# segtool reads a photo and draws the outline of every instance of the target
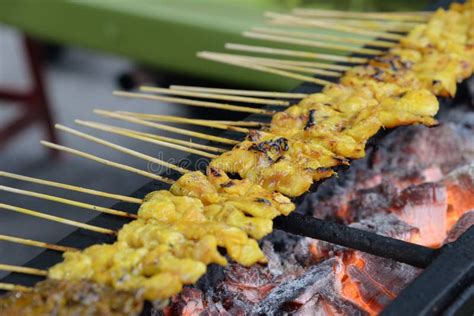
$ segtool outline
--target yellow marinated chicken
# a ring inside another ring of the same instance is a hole
[[[290,199],[279,193],[267,191],[259,185],[255,184],[248,180],[232,180],[225,173],[212,168],[208,168],[207,176],[200,172],[191,172],[184,175],[171,187],[170,191],[177,195],[192,196],[200,199],[204,204],[204,214],[209,220],[221,222],[240,228],[256,239],[260,239],[271,232],[273,228],[273,224],[272,219],[280,215],[287,215],[296,208]]]
[[[209,219],[205,216],[205,207],[199,199],[192,197],[177,196],[168,191],[163,190],[151,193],[147,196],[138,213],[138,217],[152,224],[156,224],[165,223],[182,234],[189,240],[199,240],[206,236],[211,235],[216,238],[218,246],[223,247],[227,250],[227,254],[234,260],[239,263],[246,266],[254,264],[258,262],[266,262],[266,259],[255,240],[248,237],[246,232],[234,226],[231,226],[225,223]]]
[[[335,173],[329,167],[339,165],[342,161],[335,155],[319,145],[306,143],[301,141],[288,140],[287,138],[264,132],[255,132],[248,135],[247,140],[234,147],[231,151],[225,153],[211,161],[210,166],[215,169],[230,173],[237,173],[243,178],[260,185],[270,191],[277,191],[291,197],[299,196],[308,190],[313,182],[326,178]]]

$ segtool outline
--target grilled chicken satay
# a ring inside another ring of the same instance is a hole
[[[326,178],[335,173],[329,168],[338,165],[344,160],[315,142],[296,141],[268,132],[252,132],[247,136],[246,140],[236,146],[232,150],[221,155],[210,163],[211,168],[229,173],[238,173],[241,177],[259,185],[270,191],[276,191],[291,197],[298,196],[308,190],[313,182]]]
[[[196,197],[200,199],[204,205],[204,214],[208,219],[219,222],[223,222],[231,226],[240,228],[256,239],[262,238],[272,231],[273,225],[272,219],[280,215],[287,215],[296,208],[290,199],[279,193],[267,191],[262,187],[248,180],[235,180],[231,179],[223,172],[211,167],[207,171],[207,176],[200,172],[191,172],[183,176],[171,187],[170,191],[176,195]]]
[[[63,280],[63,281],[49,279],[39,282],[31,291],[25,292],[12,292],[4,296],[0,297],[0,314],[14,316],[61,315],[93,315],[116,316],[128,315],[132,316],[140,314],[143,308],[144,300],[143,295],[139,292],[131,292],[116,290],[112,288],[88,281],[82,281],[76,282]]]
[[[207,218],[204,206],[199,199],[186,196],[177,196],[168,191],[163,190],[151,193],[147,196],[138,213],[139,219],[127,224],[119,231],[117,241],[113,244],[94,245],[80,252],[65,252],[63,261],[50,269],[49,276],[54,279],[67,280],[89,280],[123,290],[143,290],[146,300],[163,300],[179,292],[184,284],[194,284],[206,271],[206,265],[212,263],[224,265],[228,262],[218,251],[218,247],[225,248],[229,256],[241,265],[249,266],[258,262],[265,263],[266,259],[255,240],[249,237],[245,231],[234,226]]]

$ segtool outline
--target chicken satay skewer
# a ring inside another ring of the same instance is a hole
[[[137,218],[136,214],[131,214],[126,212],[94,205],[73,200],[68,199],[46,194],[25,190],[15,188],[2,185],[0,185],[0,191],[8,192],[37,198],[63,204],[77,207],[117,216],[128,218]]]
[[[218,136],[209,135],[204,133],[196,132],[185,129],[175,127],[148,121],[140,119],[134,117],[130,117],[119,113],[95,109],[94,113],[107,117],[113,118],[134,123],[154,128],[188,136],[195,137],[215,142],[223,143],[229,145],[235,145],[239,143],[238,141]]]
[[[219,62],[241,67],[250,69],[282,76],[285,77],[312,83],[324,86],[329,84],[332,82],[325,80],[321,79],[303,75],[266,66],[259,65],[252,62],[243,61],[243,60],[220,55],[218,53],[206,52],[198,52],[197,55],[198,57]]]
[[[275,111],[270,111],[262,109],[228,104],[225,104],[207,101],[196,100],[181,98],[147,94],[141,93],[137,93],[121,91],[115,91],[112,93],[116,96],[131,98],[137,98],[149,100],[159,101],[178,104],[199,107],[211,108],[216,109],[232,111],[239,112],[260,114],[269,115],[273,115]]]
[[[384,52],[382,50],[367,48],[361,48],[347,45],[335,44],[312,40],[300,39],[291,37],[274,35],[257,32],[250,32],[248,31],[243,33],[243,36],[248,38],[264,40],[275,42],[285,43],[311,47],[330,49],[346,52],[357,53],[368,55],[379,55]]]
[[[60,217],[47,214],[41,212],[15,206],[7,204],[0,203],[0,209],[7,210],[31,216],[40,218],[51,221],[56,222],[75,227],[80,228],[99,233],[111,235],[115,235],[116,232],[113,230],[92,225],[83,223],[76,221]]]
[[[262,46],[256,46],[240,44],[232,43],[226,43],[224,48],[231,50],[259,53],[274,55],[288,56],[304,58],[321,60],[325,60],[335,62],[343,62],[357,64],[362,64],[367,62],[369,60],[367,58],[346,56],[338,55],[334,55],[318,53],[304,51],[283,49],[274,48]]]
[[[221,88],[200,87],[196,86],[172,85],[171,84],[170,89],[177,90],[183,90],[204,92],[208,92],[218,94],[240,95],[245,96],[266,97],[283,98],[296,99],[300,99],[308,96],[308,94],[301,93],[281,92],[254,90],[227,89]],[[330,63],[326,65],[331,65]],[[324,63],[320,63],[321,65]]]
[[[101,191],[90,189],[72,185],[62,183],[46,180],[24,176],[8,172],[0,171],[0,177],[4,177],[22,181],[44,185],[52,187],[60,188],[66,190],[74,191],[102,197],[130,203],[142,204],[143,200],[141,199],[126,196],[122,195],[109,193]]]
[[[56,124],[55,127],[60,130],[79,137],[93,142],[113,149],[120,152],[133,156],[152,163],[155,163],[164,167],[174,170],[183,174],[191,171],[157,158],[150,156],[128,148],[102,139],[98,137],[93,136],[59,124]]]
[[[145,86],[141,86],[140,90],[144,92],[148,92],[166,94],[191,97],[222,100],[256,104],[271,105],[288,106],[290,102],[286,101],[250,97],[236,96],[230,95],[210,93],[204,93],[200,92],[188,91],[173,90],[169,88],[165,88]]]
[[[310,39],[332,40],[349,44],[362,45],[366,45],[376,47],[386,48],[390,48],[396,45],[396,43],[387,41],[379,40],[374,40],[358,38],[353,38],[347,37],[322,34],[311,32],[292,31],[286,30],[277,29],[266,27],[255,27],[251,29],[256,32],[262,33],[266,33],[276,35],[281,35],[285,36],[298,37]]]
[[[32,290],[32,288],[21,285],[8,283],[0,282],[0,290],[10,291],[27,292]]]
[[[39,241],[28,239],[12,236],[4,235],[0,235],[0,241],[4,241],[25,245],[30,246],[52,250],[63,252],[70,251],[78,251],[78,249],[76,248],[65,246],[47,243]]]
[[[46,141],[42,140],[41,144],[49,148],[64,152],[71,154],[94,161],[105,165],[137,174],[165,183],[169,184],[173,184],[175,181],[171,179],[160,176],[152,173],[129,166],[111,161],[103,158],[98,157],[89,153],[88,153],[71,148]]]
[[[194,154],[209,158],[214,158],[218,155],[213,154],[203,151],[185,147],[164,141],[158,140],[140,135],[120,128],[103,124],[99,124],[94,122],[75,120],[75,123],[84,126],[111,133],[113,134],[125,136],[131,138],[140,140],[158,145],[167,147]]]
[[[4,271],[18,273],[33,275],[38,276],[47,276],[48,274],[49,273],[45,270],[38,269],[34,268],[20,266],[5,264],[0,264],[0,271]]]

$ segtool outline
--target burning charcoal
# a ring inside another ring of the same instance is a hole
[[[452,242],[456,240],[469,228],[474,225],[474,209],[463,214],[459,220],[458,220],[454,226],[449,232],[447,237],[443,243],[447,243]]]
[[[346,268],[345,273],[347,277],[342,280],[345,297],[354,301],[355,303],[369,311],[378,313],[395,298],[402,289],[412,280],[417,276],[420,270],[414,267],[391,260],[370,255],[356,250],[350,258],[346,259]]]
[[[312,267],[302,275],[294,279],[282,283],[270,291],[270,292],[259,304],[255,305],[251,314],[264,315],[271,315],[278,311],[281,305],[285,302],[292,300],[310,287],[317,287],[322,288],[332,279],[333,273],[334,260],[327,260],[327,261]]]
[[[418,235],[419,230],[414,227],[409,225],[395,216],[391,214],[386,214],[380,213],[364,219],[356,223],[349,225],[349,227],[356,228],[364,230],[389,237],[406,241],[410,241]]]
[[[370,189],[361,190],[356,193],[354,199],[349,202],[347,214],[344,217],[345,222],[350,223],[370,216],[379,213],[388,213],[392,199],[397,195],[397,189],[392,185],[388,183],[386,184],[382,184]]]
[[[463,144],[462,140],[455,130],[448,125],[444,124],[433,128],[421,126],[413,126],[395,131],[384,141],[384,150],[379,151],[380,158],[378,159],[383,166],[380,170],[397,168],[403,170],[409,169],[413,170],[418,169],[425,169],[434,166],[439,166],[445,174],[455,167],[464,162],[463,153]]]
[[[448,212],[448,221],[447,225],[448,229],[453,226],[463,213],[474,208],[474,164],[470,164],[457,169],[452,172],[444,178],[444,182],[447,188]]]
[[[200,313],[204,310],[204,304],[201,291],[195,288],[184,288],[181,293],[172,299],[172,304],[163,310],[164,316],[179,315],[196,315]]]
[[[419,238],[410,241],[423,245],[435,247],[440,245],[446,237],[446,219],[447,205],[446,188],[441,185],[433,183],[427,183],[417,186],[412,186],[404,190],[394,201],[391,208],[392,212],[403,221],[410,225],[419,228]]]

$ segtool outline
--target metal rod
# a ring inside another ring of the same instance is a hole
[[[274,227],[283,231],[298,235],[317,239],[329,242],[346,247],[358,250],[381,257],[391,259],[417,267],[422,268],[426,268],[434,259],[439,254],[437,250],[373,233],[353,228],[347,226],[293,213],[286,217],[280,216],[274,220]]]

